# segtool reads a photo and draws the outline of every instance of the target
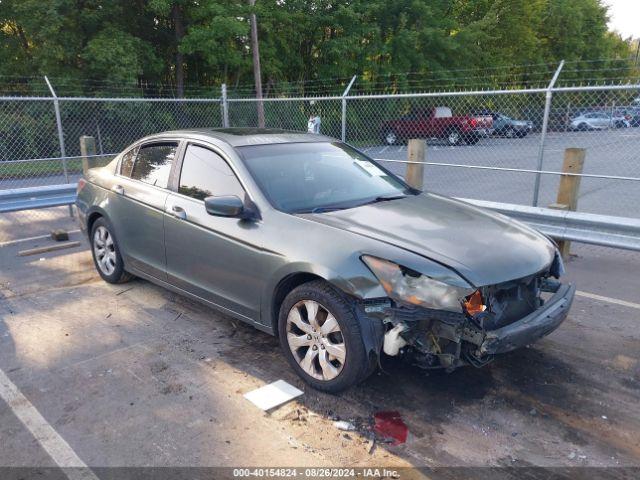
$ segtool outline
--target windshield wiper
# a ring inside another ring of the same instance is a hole
[[[400,194],[393,194],[395,195],[379,196],[374,198],[358,205],[358,206],[371,204],[389,201],[405,198],[409,196],[410,195]]]
[[[310,210],[309,212],[313,214],[314,213],[322,213],[340,210],[344,209],[351,208],[354,206],[352,205],[350,206],[324,206],[316,207]]]
[[[355,203],[332,205],[321,206],[308,210],[304,210],[298,211],[295,213],[323,213],[340,210],[348,209],[370,204],[388,201],[405,198],[409,196],[404,194],[398,195],[397,193],[393,195],[383,196],[379,196],[365,201],[360,203]]]

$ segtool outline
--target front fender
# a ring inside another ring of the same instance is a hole
[[[377,279],[361,260],[358,253],[354,253],[335,267],[303,261],[290,262],[277,269],[266,284],[262,293],[261,310],[261,318],[263,323],[271,323],[275,295],[282,282],[293,275],[305,274],[320,278],[332,284],[338,290],[351,297],[358,299],[386,297],[386,294],[380,285]]]

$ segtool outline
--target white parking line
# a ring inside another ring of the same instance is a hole
[[[380,152],[378,153],[382,153],[386,151],[389,147],[390,146],[384,146]]]
[[[640,304],[626,301],[604,296],[599,295],[587,292],[580,291],[576,291],[576,295],[579,296],[605,302],[636,309],[640,309]]]
[[[71,480],[99,480],[96,476],[71,448],[68,444],[41,415],[38,411],[19,390],[15,385],[0,368],[0,396],[7,404],[16,416],[30,432],[58,466],[62,468],[65,475]]]

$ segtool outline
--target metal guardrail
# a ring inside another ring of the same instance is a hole
[[[479,200],[460,198],[458,199],[479,207],[489,209],[524,222],[556,239],[631,250],[640,251],[640,220],[636,219],[593,214]],[[75,202],[77,184],[70,184],[24,188],[0,191],[0,213],[69,205]]]
[[[71,205],[75,202],[77,183],[67,184],[0,190],[0,213],[5,213],[17,211],[47,208],[60,206]]]
[[[489,209],[524,222],[555,239],[631,250],[640,251],[640,220],[636,219],[544,208],[462,198],[458,199],[476,206]]]

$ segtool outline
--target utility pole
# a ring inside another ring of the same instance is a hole
[[[176,44],[175,67],[175,74],[177,90],[177,97],[181,98],[184,97],[184,58],[182,53],[180,50],[180,44],[184,36],[185,31],[184,30],[183,13],[179,4],[174,4],[171,11],[174,25],[174,35]]]
[[[257,105],[258,128],[265,128],[265,123],[264,106],[262,92],[261,72],[260,61],[258,38],[257,22],[255,13],[253,8],[250,14],[251,40],[251,46],[253,62],[254,77]],[[255,7],[256,0],[248,0],[250,6]]]

